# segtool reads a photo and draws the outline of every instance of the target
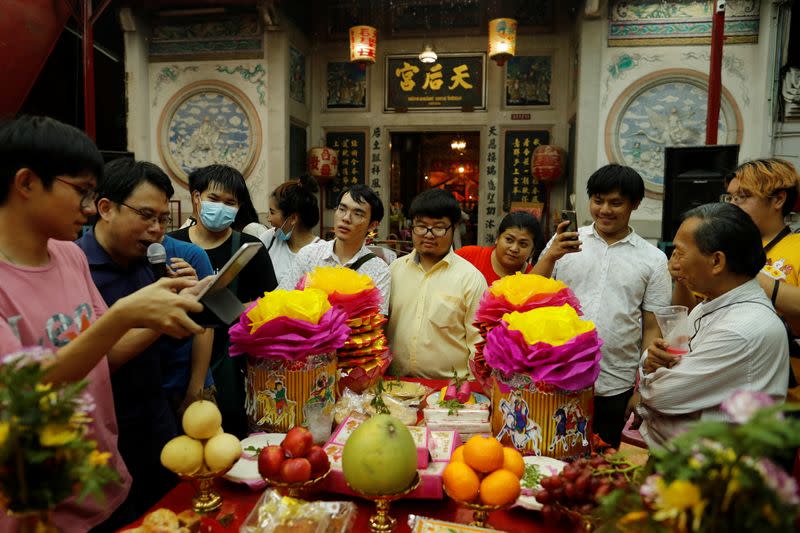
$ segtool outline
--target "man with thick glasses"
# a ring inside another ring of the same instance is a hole
[[[118,300],[156,281],[145,255],[150,244],[161,242],[170,220],[169,200],[174,192],[170,179],[161,169],[152,163],[136,162],[130,158],[121,158],[104,165],[105,180],[98,186],[96,199],[97,217],[96,225],[76,241],[86,255],[93,280],[107,305],[111,306]],[[175,484],[174,478],[160,464],[160,452],[164,444],[178,434],[178,423],[163,385],[162,364],[192,341],[161,338],[154,332],[148,337],[143,337],[141,345],[131,348],[140,351],[139,355],[118,368],[112,375],[112,385],[119,428],[119,450],[133,477],[131,491],[119,512],[143,513]],[[197,373],[206,376],[210,350]],[[197,335],[193,339],[204,338],[205,332]]]
[[[454,230],[461,216],[460,205],[450,192],[440,189],[430,189],[417,196],[410,205],[414,252],[392,262],[392,289],[388,335],[394,357],[390,372],[395,375],[416,376],[433,379],[451,378],[454,369],[461,375],[468,373],[468,362],[475,352],[475,343],[480,340],[479,332],[472,323],[479,301],[487,286],[484,276],[468,261],[455,254],[452,248]]]
[[[334,215],[334,239],[330,241],[320,241],[307,245],[299,251],[290,271],[282,280],[279,288],[287,290],[294,289],[303,276],[318,266],[344,266],[355,270],[370,277],[383,296],[382,313],[387,314],[389,305],[391,277],[387,263],[369,250],[365,244],[366,236],[377,227],[384,215],[383,203],[374,191],[365,185],[356,185],[340,193]]]

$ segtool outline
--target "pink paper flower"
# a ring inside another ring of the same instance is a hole
[[[350,329],[346,324],[347,316],[341,307],[332,307],[321,316],[318,325],[299,319],[282,316],[268,321],[263,324],[251,334],[251,324],[246,312],[241,315],[240,320],[229,329],[231,345],[230,357],[246,354],[256,357],[294,361],[301,361],[311,355],[332,352],[342,347],[350,334]]]
[[[582,314],[579,301],[571,290],[566,287],[554,293],[543,293],[534,295],[520,305],[515,305],[509,302],[503,295],[497,296],[489,290],[485,291],[480,301],[475,317],[475,322],[494,324],[499,322],[504,314],[516,311],[520,313],[541,307],[557,307],[567,304],[574,308],[578,314]]]
[[[542,342],[528,344],[521,332],[509,329],[506,322],[502,322],[489,333],[483,353],[488,365],[508,378],[517,373],[529,375],[533,382],[543,382],[559,389],[572,391],[581,390],[592,385],[599,374],[600,349],[602,342],[594,329],[578,335],[564,344],[555,346]]]
[[[762,476],[766,485],[772,489],[782,502],[791,505],[796,505],[800,504],[800,495],[798,495],[798,485],[795,479],[790,476],[778,465],[766,458],[762,458],[755,464],[755,468]]]
[[[755,412],[762,408],[770,406],[774,404],[774,400],[766,393],[758,391],[750,391],[738,390],[721,403],[721,409],[730,417],[733,422],[741,424],[750,420]]]

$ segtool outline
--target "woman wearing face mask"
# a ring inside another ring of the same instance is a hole
[[[279,284],[285,275],[289,272],[297,254],[303,247],[321,239],[312,233],[312,229],[319,221],[319,205],[315,194],[319,190],[316,182],[311,176],[303,175],[298,178],[283,183],[274,190],[269,199],[269,222],[272,227],[259,235],[268,250]]]
[[[249,195],[243,176],[234,168],[223,165],[211,165],[196,170],[189,175],[189,186],[197,219],[195,224],[171,233],[172,237],[198,245],[206,251],[216,273],[242,245],[248,242],[260,242],[257,238],[231,229],[240,207]],[[247,418],[244,406],[244,358],[228,358],[229,337],[227,327],[220,327],[215,329],[210,366],[216,391],[216,399],[223,417],[223,426],[226,431],[242,438],[248,435]],[[270,257],[262,247],[229,286],[241,302],[247,303],[276,288],[277,283]]]
[[[544,248],[545,242],[540,225],[537,219],[527,212],[514,212],[505,216],[501,222],[494,246],[467,246],[459,249],[454,252],[471,263],[485,276],[488,286],[499,278],[519,272],[529,273],[539,253]]]

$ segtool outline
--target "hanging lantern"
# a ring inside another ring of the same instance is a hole
[[[309,155],[308,164],[310,174],[317,179],[320,184],[324,184],[334,178],[338,172],[338,151],[334,149],[326,147],[314,147],[309,150]]]
[[[376,59],[377,29],[373,27],[364,25],[358,25],[350,28],[349,32],[350,36],[350,61],[355,62],[369,64],[375,63]]]
[[[517,23],[516,19],[506,18],[499,18],[489,21],[489,58],[495,60],[500,67],[507,60],[515,55]]]
[[[562,177],[564,168],[564,158],[561,150],[555,146],[549,145],[541,145],[534,150],[531,159],[532,176],[542,182],[553,182],[558,180]]]

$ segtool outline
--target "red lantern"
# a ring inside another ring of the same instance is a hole
[[[315,147],[310,149],[308,162],[310,174],[315,177],[320,184],[324,184],[336,176],[338,171],[338,151],[327,147]]]
[[[350,62],[370,64],[375,63],[376,59],[377,29],[373,27],[364,25],[350,27],[349,33],[350,37]]]
[[[532,176],[542,182],[553,182],[558,180],[563,176],[564,162],[562,151],[558,148],[551,145],[541,145],[534,150],[531,159]]]

